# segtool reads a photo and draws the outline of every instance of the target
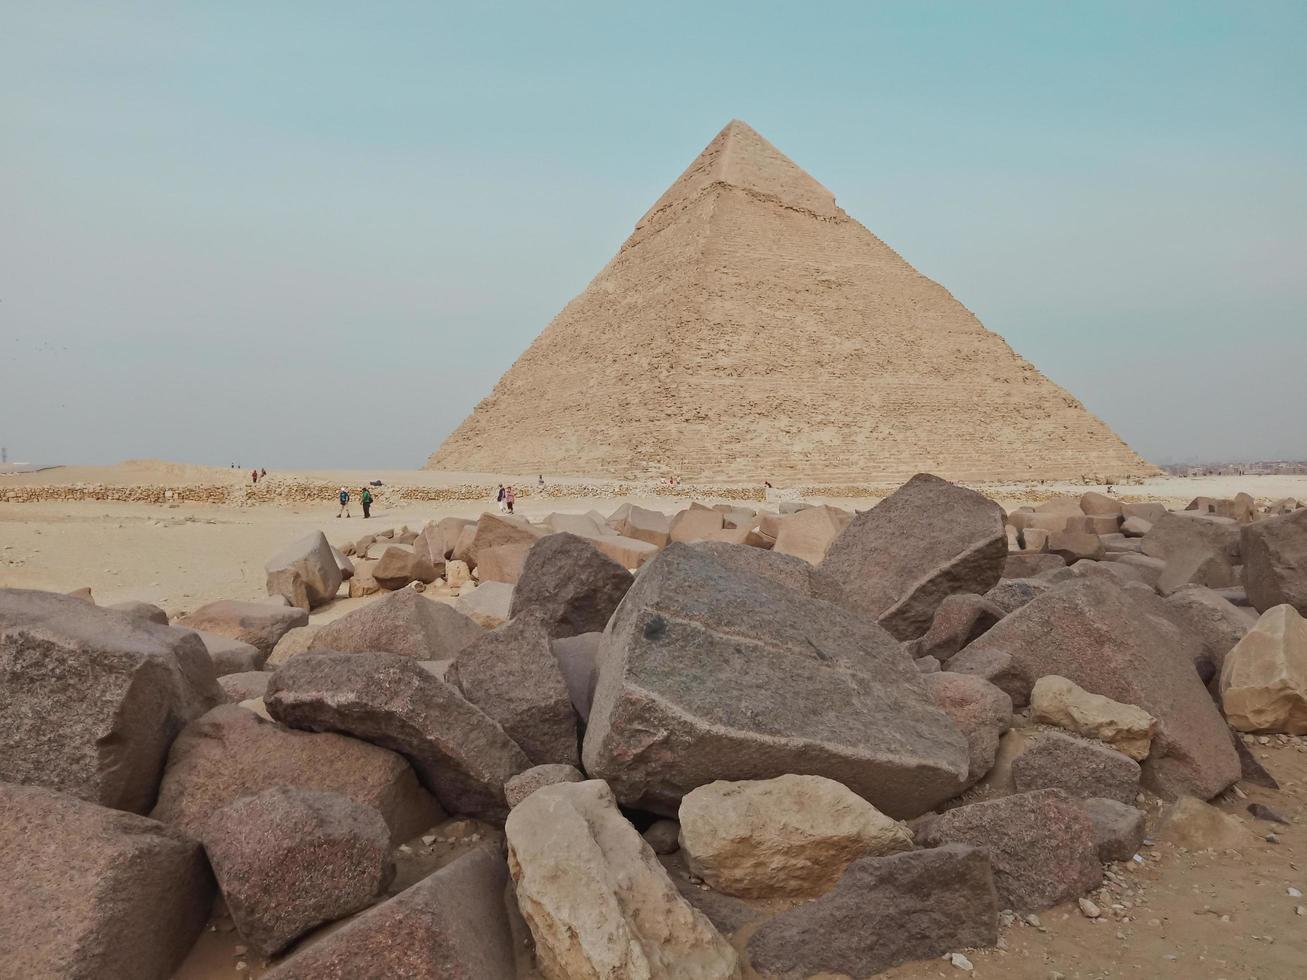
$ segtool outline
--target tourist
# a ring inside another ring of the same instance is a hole
[[[351,516],[348,508],[350,495],[346,488],[342,486],[339,491],[338,497],[340,505],[340,508],[336,516],[338,518],[342,516],[349,517]]]
[[[259,474],[259,478],[262,479],[266,478],[267,473],[266,468],[261,468]]]
[[[542,473],[538,477],[538,486],[543,487],[545,483]]]
[[[259,479],[259,474],[257,470],[253,470],[251,476],[252,474],[252,483],[256,485]]]
[[[505,500],[507,511],[510,515],[514,513],[515,491],[511,485],[506,488],[505,495]]]
[[[504,485],[501,483],[498,488],[497,503],[499,512],[504,514],[506,507],[506,493]]]
[[[370,518],[370,508],[374,499],[366,486],[362,488],[360,500],[363,511],[364,520]]]

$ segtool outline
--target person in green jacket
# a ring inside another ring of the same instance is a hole
[[[366,519],[370,517],[370,508],[373,502],[373,498],[368,488],[364,487],[361,493],[361,502],[363,510],[363,517]]]

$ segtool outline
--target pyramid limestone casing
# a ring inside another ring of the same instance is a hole
[[[628,478],[677,476],[688,480],[754,481],[799,478],[814,482],[900,480],[924,469],[957,481],[1140,475],[1156,472],[1082,405],[1016,354],[941,286],[925,277],[836,205],[833,195],[741,121],[730,122],[642,219],[612,261],[547,327],[428,462],[430,469]]]

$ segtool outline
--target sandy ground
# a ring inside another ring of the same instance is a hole
[[[1297,978],[1307,976],[1307,900],[1288,895],[1291,886],[1307,894],[1307,826],[1302,822],[1307,793],[1307,739],[1272,741],[1254,751],[1282,784],[1279,793],[1241,783],[1248,800],[1232,795],[1220,805],[1248,821],[1250,845],[1235,854],[1185,853],[1161,841],[1143,849],[1143,863],[1118,869],[1134,886],[1102,920],[1090,921],[1073,906],[1043,912],[1039,929],[1022,923],[1003,929],[1003,949],[969,952],[977,977],[1047,980],[1051,977]],[[89,585],[100,603],[134,599],[157,603],[175,615],[217,598],[257,599],[264,596],[263,562],[284,543],[316,527],[339,545],[378,528],[405,524],[418,529],[424,521],[448,515],[474,517],[488,507],[479,501],[387,505],[383,495],[371,520],[336,518],[332,500],[317,506],[260,505],[244,507],[87,503],[0,504],[0,585],[66,591]],[[1307,477],[1161,478],[1122,489],[1128,498],[1164,500],[1175,507],[1198,495],[1228,496],[1243,489],[1263,501],[1289,496],[1307,499]],[[237,952],[240,942],[227,919],[218,915],[178,975],[185,980],[261,975],[265,965]],[[401,857],[401,886],[462,851],[470,834],[488,832],[460,824],[434,831],[439,839],[428,845],[417,839]],[[160,482],[157,463],[136,468],[55,470],[4,479],[104,482]],[[538,518],[550,512],[613,511],[619,502],[612,498],[519,500],[519,512]],[[1007,507],[1062,491],[1080,493],[1087,487],[1048,484],[983,488]],[[962,973],[942,960],[901,966],[886,975],[901,978],[953,977]],[[1287,828],[1252,819],[1244,810],[1251,800],[1269,804],[1292,821]],[[208,483],[230,471],[189,468],[174,470],[174,479]],[[335,618],[366,600],[340,600],[314,614],[314,622]],[[366,474],[326,471],[318,475],[353,486]],[[426,470],[376,476],[390,483],[415,482]],[[661,497],[637,502],[667,512],[684,502]],[[875,499],[830,501],[863,510]],[[1274,829],[1278,844],[1263,839]]]

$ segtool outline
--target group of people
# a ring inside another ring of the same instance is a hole
[[[497,499],[498,509],[500,513],[506,513],[510,514],[514,513],[514,506],[516,498],[516,494],[514,489],[511,485],[507,486],[500,484],[498,490]]]
[[[261,478],[266,478],[267,474],[266,469],[256,469],[251,471],[252,483],[256,485]]]
[[[338,496],[340,507],[336,516],[352,517],[349,508],[351,496],[346,487],[342,486],[339,491]],[[370,518],[370,509],[374,499],[368,487],[362,487],[360,495],[360,502],[363,512],[363,519]]]

